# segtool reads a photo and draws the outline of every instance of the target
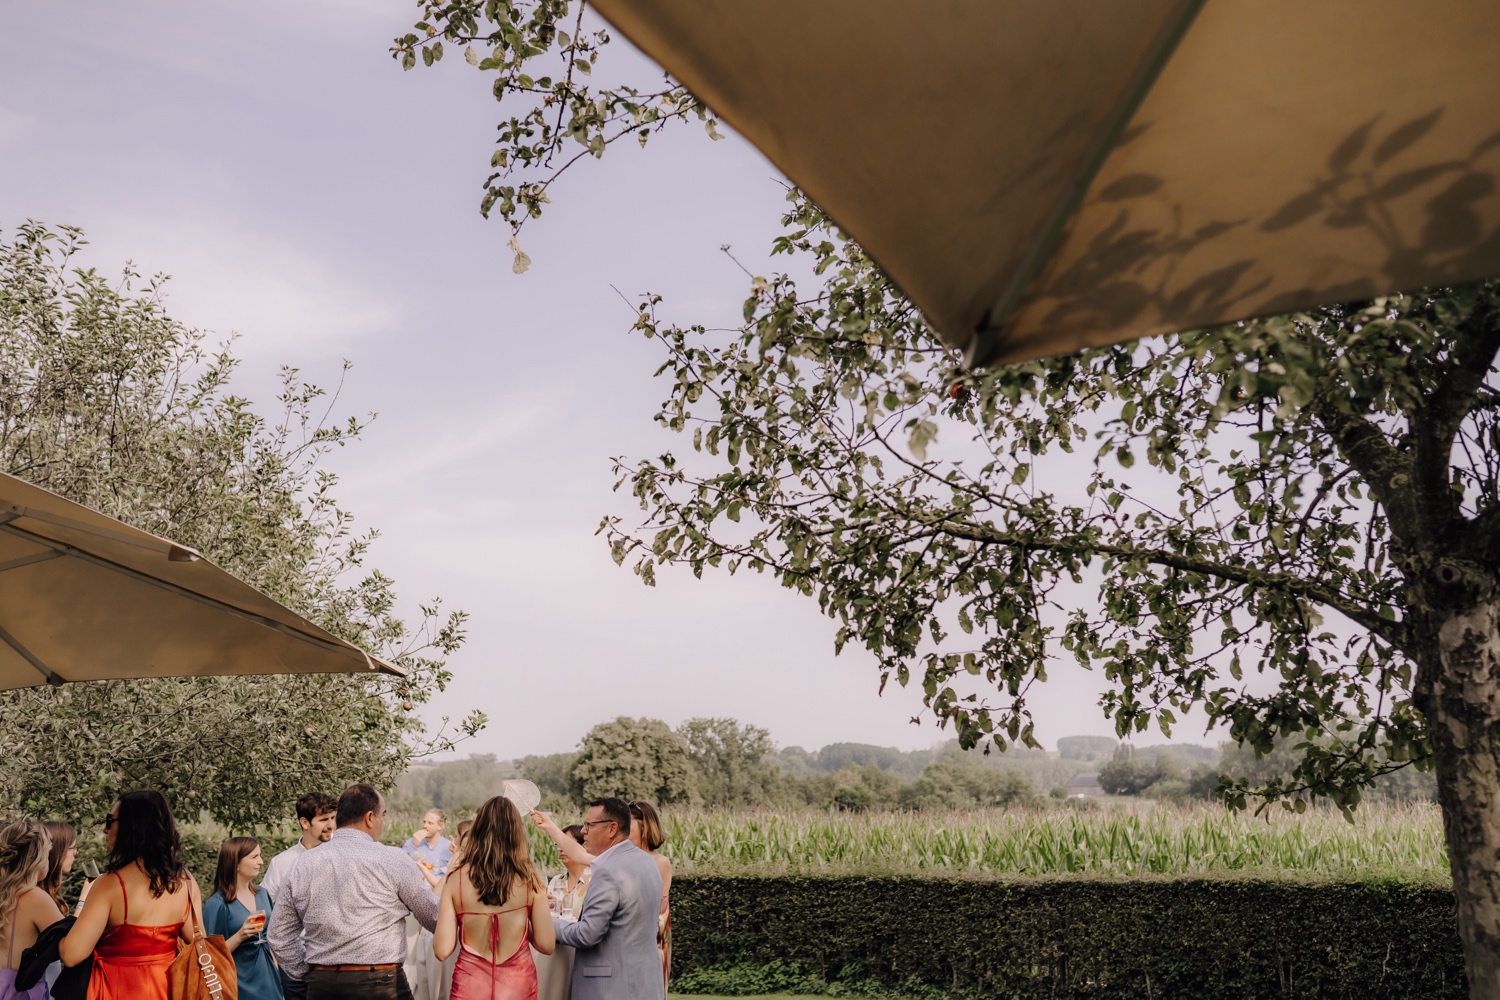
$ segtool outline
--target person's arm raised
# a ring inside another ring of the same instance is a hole
[[[116,900],[123,899],[118,878],[98,879],[83,903],[82,910],[72,928],[59,944],[59,956],[64,966],[71,967],[76,966],[91,956],[98,941],[106,929],[112,906]]]
[[[596,858],[574,839],[563,832],[547,814],[537,809],[530,813],[530,819],[555,842],[562,855],[578,864],[591,866]]]

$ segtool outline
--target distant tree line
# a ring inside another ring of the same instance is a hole
[[[834,743],[812,752],[796,745],[777,750],[767,730],[729,718],[692,718],[674,729],[661,720],[621,717],[598,724],[585,735],[576,751],[503,761],[489,754],[412,769],[400,779],[394,805],[414,811],[432,806],[464,813],[498,791],[506,778],[524,777],[538,784],[550,808],[573,808],[603,794],[645,799],[664,805],[918,810],[1036,805],[1047,794],[1062,795],[1061,786],[1099,757],[1107,761],[1118,743],[1102,737],[1067,737],[1059,741],[1060,754],[1015,747],[1002,754],[960,750],[956,740],[914,751],[856,743]],[[1216,751],[1196,746],[1186,750],[1195,759],[1214,760]]]
[[[1037,805],[1044,798],[1063,798],[1067,780],[1094,770],[1106,794],[1171,800],[1212,799],[1222,779],[1263,781],[1289,775],[1302,753],[1295,739],[1282,740],[1268,756],[1234,744],[1219,748],[1182,744],[1135,747],[1102,736],[1072,736],[1058,739],[1056,753],[1018,748],[992,754],[960,750],[956,740],[913,752],[859,743],[833,743],[813,752],[797,746],[776,749],[767,730],[729,718],[693,718],[674,729],[661,720],[621,717],[594,726],[573,752],[526,756],[510,762],[486,754],[409,770],[400,780],[393,804],[413,812],[435,806],[457,813],[467,812],[499,791],[504,780],[521,776],[538,784],[547,807],[566,811],[605,794],[644,798],[665,805],[923,810]],[[1435,792],[1432,775],[1407,768],[1379,778],[1368,795],[1391,800],[1430,800]]]
[[[1288,780],[1304,755],[1303,738],[1292,737],[1278,740],[1269,754],[1259,754],[1252,746],[1228,743],[1221,751],[1205,759],[1200,752],[1207,748],[1167,746],[1137,749],[1125,744],[1116,748],[1098,772],[1099,785],[1109,795],[1134,795],[1174,800],[1213,799],[1222,782],[1250,781],[1260,785],[1276,779]],[[1396,801],[1436,800],[1436,781],[1433,773],[1408,767],[1377,776],[1364,792],[1364,797]]]

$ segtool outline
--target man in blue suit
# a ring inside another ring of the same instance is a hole
[[[585,901],[576,923],[557,922],[557,942],[577,949],[572,976],[572,1000],[664,1000],[664,983],[656,940],[663,885],[655,860],[629,842],[631,817],[626,802],[617,798],[602,798],[591,803],[583,825],[584,846],[595,858]]]

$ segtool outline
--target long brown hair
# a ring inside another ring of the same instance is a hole
[[[465,841],[463,867],[481,902],[491,906],[503,906],[507,901],[514,883],[519,880],[539,892],[545,887],[531,857],[520,814],[511,800],[498,795],[486,801],[478,810]]]
[[[243,859],[261,846],[256,839],[249,837],[231,837],[223,842],[220,849],[214,881],[213,891],[221,894],[226,903],[235,899],[238,892],[238,868]]]
[[[77,837],[75,829],[69,824],[61,821],[47,821],[43,823],[51,842],[47,873],[39,884],[64,914],[69,911],[62,894],[61,885],[64,874],[62,863],[67,852],[75,846]]]

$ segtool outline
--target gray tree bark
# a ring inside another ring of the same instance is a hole
[[[1457,906],[1457,914],[1471,996],[1475,1000],[1500,1000],[1500,597],[1493,590],[1468,607],[1431,620],[1430,640],[1419,655],[1418,703],[1427,718],[1435,755],[1435,767]]]

